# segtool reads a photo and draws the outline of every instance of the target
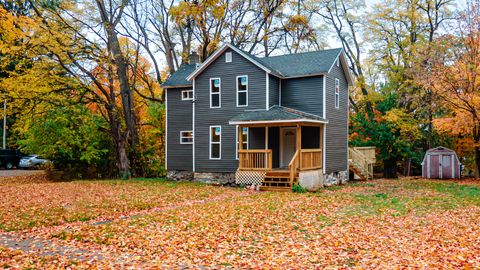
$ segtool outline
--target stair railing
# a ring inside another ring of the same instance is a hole
[[[297,150],[291,160],[288,166],[289,167],[290,175],[290,186],[293,187],[293,184],[297,174],[298,170],[300,167],[300,151],[302,150]]]
[[[373,178],[373,171],[370,169],[373,167],[371,162],[369,158],[359,151],[358,151],[353,148],[349,148],[349,158],[351,159],[352,165],[356,167],[359,170],[365,175],[367,179],[369,178]]]

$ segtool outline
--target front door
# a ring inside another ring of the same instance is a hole
[[[281,130],[280,151],[280,167],[284,168],[288,167],[288,165],[293,157],[296,151],[296,129],[294,128],[282,128]]]

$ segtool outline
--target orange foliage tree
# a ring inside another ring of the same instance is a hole
[[[470,145],[475,154],[475,177],[479,178],[480,168],[480,5],[475,4],[470,7],[469,12],[461,15],[450,31],[439,40],[435,50],[425,58],[426,65],[422,71],[417,74],[416,79],[425,87],[431,89],[436,97],[440,99],[442,106],[448,111],[434,121],[437,129],[463,139],[468,139],[472,141]]]

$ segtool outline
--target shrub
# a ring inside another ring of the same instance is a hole
[[[292,191],[296,193],[304,193],[308,191],[303,187],[298,184],[294,184],[293,188],[292,186]]]

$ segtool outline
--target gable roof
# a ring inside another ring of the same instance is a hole
[[[256,57],[248,53],[241,50],[230,44],[227,43],[223,45],[216,51],[204,62],[200,65],[200,67],[187,77],[187,80],[191,80],[199,74],[215,60],[226,50],[229,48],[241,55],[248,60],[262,69],[268,73],[273,74],[274,74],[274,71],[273,71],[269,68],[261,63],[257,61]]]
[[[280,78],[287,78],[304,77],[325,74],[329,73],[338,58],[341,61],[343,69],[346,75],[348,83],[352,85],[354,81],[352,76],[348,68],[346,59],[342,48],[330,49],[318,51],[283,55],[266,57],[257,57],[249,53],[239,49],[232,45],[227,43],[222,46],[216,51],[204,62],[198,68],[194,65],[184,65],[191,72],[189,73],[185,70],[180,69],[171,76],[162,86],[167,87],[176,87],[188,85],[192,85],[191,80],[200,74],[204,70],[225,51],[229,48],[242,56],[266,72]]]
[[[230,118],[229,124],[233,125],[244,124],[261,124],[265,123],[286,122],[304,122],[325,123],[329,122],[325,119],[316,115],[304,112],[294,109],[277,105],[275,105],[267,110],[257,110],[245,111],[231,119]]]
[[[192,86],[192,82],[187,80],[188,75],[195,71],[197,64],[182,64],[178,69],[177,71],[170,75],[166,81],[160,85],[164,88],[170,88],[187,87]]]

